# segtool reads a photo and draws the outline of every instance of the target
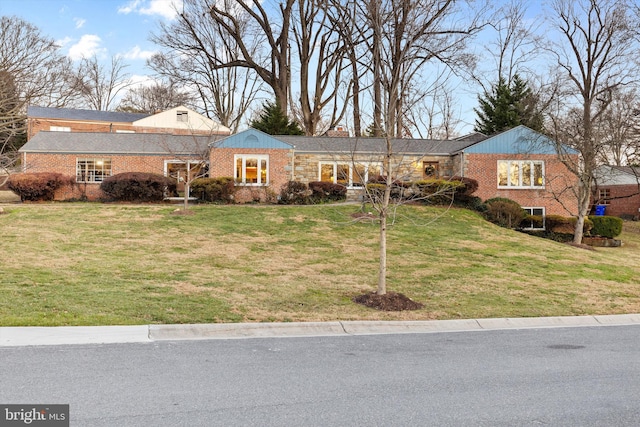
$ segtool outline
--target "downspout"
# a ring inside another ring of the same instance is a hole
[[[464,164],[465,166],[464,153],[465,155],[464,150],[461,150],[460,155],[461,159],[461,163],[460,176],[464,178],[465,176],[465,171]]]
[[[290,181],[294,181],[295,179],[295,145],[293,145],[291,151],[291,177]]]

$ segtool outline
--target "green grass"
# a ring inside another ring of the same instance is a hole
[[[622,248],[605,248],[589,251],[499,228],[466,210],[404,206],[389,233],[389,260],[388,289],[403,293],[426,305],[423,310],[394,313],[378,312],[350,302],[352,296],[376,289],[378,225],[370,222],[353,223],[351,215],[359,206],[194,206],[192,215],[175,215],[175,206],[159,205],[130,206],[83,203],[8,205],[0,218],[3,248],[0,282],[0,325],[75,325],[345,320],[364,319],[402,320],[573,315],[640,312],[640,230],[635,223],[626,223]]]

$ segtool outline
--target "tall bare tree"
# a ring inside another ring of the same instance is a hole
[[[574,187],[577,202],[577,219],[574,232],[574,243],[582,243],[584,220],[589,213],[591,189],[599,162],[598,160],[606,141],[598,130],[598,126],[610,108],[617,90],[633,83],[638,79],[637,70],[634,63],[640,50],[630,15],[631,9],[630,3],[625,0],[556,0],[552,3],[553,27],[560,37],[552,43],[551,51],[555,56],[557,67],[561,70],[564,84],[563,101],[560,111],[551,116],[550,132],[557,142],[561,160],[576,177],[579,184]],[[568,147],[579,153],[579,160],[565,148]]]
[[[341,17],[340,8],[331,7],[327,0],[307,0],[295,2],[292,23],[292,31],[300,67],[300,100],[301,122],[306,135],[314,135],[322,133],[328,129],[317,129],[322,119],[323,110],[332,102],[334,106],[328,127],[332,128],[341,120],[344,115],[346,104],[338,109],[336,101],[342,78],[343,69],[347,67],[346,55],[349,44],[341,34],[337,25]]]
[[[95,56],[87,58],[83,58],[80,62],[73,80],[74,87],[79,93],[84,106],[90,109],[105,111],[116,109],[115,101],[120,93],[132,84],[128,74],[125,70],[128,65],[123,62],[123,58],[119,56],[113,56],[108,66],[104,64]]]
[[[118,111],[125,111],[147,113],[151,114],[177,107],[181,105],[193,105],[193,96],[184,89],[178,87],[172,82],[156,82],[149,86],[140,86],[133,88],[129,88],[117,107]]]
[[[238,48],[224,56],[214,52],[210,52],[209,57],[214,67],[219,69],[242,68],[253,70],[271,89],[275,97],[275,101],[281,108],[284,114],[288,114],[288,106],[291,84],[290,37],[292,14],[295,0],[285,0],[277,5],[274,10],[266,11],[267,4],[260,2],[247,2],[240,0],[225,0],[221,1],[208,1],[209,15],[225,40],[232,41]],[[263,49],[255,49],[259,45]]]
[[[39,29],[23,19],[13,16],[1,16],[0,21],[0,172],[5,172],[13,167],[18,158],[16,150],[25,137],[26,129],[26,107],[31,104],[60,107],[70,104],[74,99],[74,92],[68,85],[68,76],[71,69],[71,62],[62,55],[59,48],[53,40],[43,35]]]
[[[639,152],[640,144],[640,135],[638,132],[640,124],[640,97],[637,91],[632,89],[623,91],[617,89],[612,97],[612,101],[609,107],[602,117],[598,124],[597,132],[601,135],[604,143],[599,154],[599,163],[608,164],[612,164],[618,166],[624,166],[634,161],[633,157]]]
[[[237,25],[236,29],[243,43],[242,47],[227,34],[226,30],[210,17],[212,1],[185,0],[173,23],[161,23],[158,32],[151,36],[151,40],[163,48],[162,52],[152,57],[148,64],[157,74],[186,88],[191,88],[195,103],[194,108],[203,110],[204,114],[236,132],[249,108],[261,90],[261,82],[253,69],[247,67],[235,66],[228,67],[220,65],[229,59],[244,56],[243,49],[251,56],[257,57],[261,40],[250,34],[247,14],[238,9],[233,16]],[[224,6],[230,5],[228,0]]]

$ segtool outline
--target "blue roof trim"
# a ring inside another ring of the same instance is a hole
[[[556,145],[554,141],[542,134],[522,125],[516,127],[484,140],[470,146],[465,149],[465,153],[488,154],[557,154]]]
[[[272,136],[255,129],[249,129],[236,134],[235,134],[213,143],[209,144],[211,147],[220,148],[251,149],[291,149],[295,147]]]

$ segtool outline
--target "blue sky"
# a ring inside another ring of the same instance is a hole
[[[181,0],[0,0],[0,14],[6,16],[16,15],[38,27],[44,35],[56,40],[62,47],[64,53],[74,60],[95,55],[104,60],[116,55],[124,56],[124,62],[130,66],[124,70],[137,80],[150,72],[145,69],[145,61],[157,48],[148,40],[150,32],[156,29],[159,20],[170,20],[173,15],[172,3],[179,5]]]

